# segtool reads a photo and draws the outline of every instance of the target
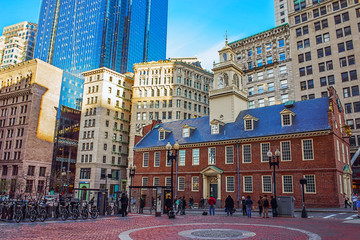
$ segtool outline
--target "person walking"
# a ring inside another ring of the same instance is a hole
[[[187,205],[186,200],[184,195],[182,200],[183,202],[181,213],[181,215],[186,215],[185,210]]]
[[[176,216],[180,211],[180,216],[181,214],[182,209],[183,205],[183,202],[180,196],[177,201],[177,209]]]
[[[357,217],[360,218],[360,197],[359,195],[357,202],[356,203],[358,215]]]
[[[121,208],[122,216],[123,217],[127,216],[128,199],[127,195],[124,193],[123,193],[121,198],[120,200],[121,204]]]
[[[262,216],[263,206],[262,196],[260,196],[258,202],[259,214],[260,218]]]
[[[268,211],[270,204],[269,205],[269,200],[267,199],[267,195],[264,195],[264,198],[262,199],[263,203],[263,218],[269,218],[268,215]]]
[[[351,205],[349,203],[349,198],[346,194],[345,192],[344,195],[345,207],[346,209],[348,205],[351,209]]]
[[[273,196],[271,196],[271,203],[270,201],[272,210],[272,215],[273,217],[277,217],[278,213],[277,212],[277,207],[278,207],[276,198]]]
[[[212,213],[212,215],[215,215],[215,209],[216,199],[212,196],[214,195],[211,195],[208,201],[209,207],[210,217]]]
[[[251,218],[251,214],[253,202],[250,196],[248,195],[246,200],[245,201],[246,206],[246,210],[248,218]]]
[[[135,197],[132,197],[130,201],[131,207],[132,207],[132,211],[135,212],[136,201]]]
[[[227,214],[228,217],[229,215],[232,216],[233,212],[234,205],[234,201],[232,197],[229,194],[225,201],[225,206]]]
[[[205,200],[202,196],[199,202],[199,208],[202,209],[206,206],[204,206],[205,204]]]
[[[140,203],[139,212],[141,214],[143,214],[143,210],[145,206],[145,200],[142,196],[140,199]]]
[[[165,213],[169,213],[172,207],[172,202],[170,196],[171,195],[168,195],[165,201]]]
[[[246,201],[244,196],[242,196],[242,208],[243,216],[247,216],[247,214]]]
[[[357,204],[358,198],[357,194],[353,193],[352,196],[353,210],[355,210],[356,212],[357,208]]]
[[[189,198],[189,208],[192,209],[193,207],[194,200],[192,196]]]

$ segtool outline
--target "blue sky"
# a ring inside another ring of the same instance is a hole
[[[202,62],[204,67],[211,70],[213,60],[218,61],[218,56],[217,51],[224,47],[225,31],[227,30],[230,42],[234,41],[252,34],[266,30],[275,26],[273,0],[169,0],[168,30],[167,57],[188,57],[197,56]],[[40,8],[41,0],[0,0],[0,31],[2,32],[3,27],[23,21],[38,22],[38,17]]]

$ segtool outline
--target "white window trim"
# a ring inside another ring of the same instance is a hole
[[[157,151],[158,152],[154,152],[154,167],[160,167],[161,157],[161,152]],[[156,166],[155,162],[156,164],[156,154],[159,153],[159,164],[160,165]]]
[[[316,185],[316,178],[315,174],[306,174],[308,175],[303,175],[304,179],[306,176],[313,176],[314,178],[314,184],[315,192],[308,192],[307,193],[306,188],[304,185],[304,193],[307,194],[317,194],[317,192],[316,188],[317,190]]]
[[[272,184],[273,179],[272,181],[272,176],[270,175],[262,175],[262,193],[272,193],[272,189],[273,183]],[[264,177],[270,177],[270,187],[271,185],[270,189],[271,189],[270,191],[265,191],[264,188]]]
[[[254,130],[254,121],[251,119],[245,119],[244,122],[244,130],[246,131],[250,131]],[[251,121],[251,128],[248,129],[246,126],[247,126],[246,123],[246,121]]]
[[[271,145],[270,142],[264,142],[266,143],[261,143],[260,145],[261,157],[261,161],[262,163],[267,162],[269,162],[269,160],[267,156],[266,155],[266,160],[263,159],[263,151],[262,153],[263,150],[262,145],[265,144],[269,144],[269,151],[271,149]],[[266,153],[267,155],[267,152]]]
[[[147,186],[148,184],[148,177],[142,177],[142,186]],[[144,179],[147,179],[147,185],[144,185]]]
[[[160,179],[159,177],[153,177],[153,186],[160,186]],[[155,179],[158,179],[159,181],[158,180],[159,185],[155,185]]]
[[[281,117],[282,127],[291,126],[292,126],[292,115],[290,114],[282,114]],[[284,125],[284,117],[285,115],[289,116],[290,124],[288,125]]]
[[[282,193],[285,194],[290,194],[294,192],[294,179],[292,175],[283,175],[282,178]],[[284,177],[287,176],[291,176],[292,178],[292,192],[285,192],[284,189]]]
[[[339,176],[339,182],[340,194],[343,194],[343,179],[341,173]]]
[[[178,159],[178,166],[185,166],[186,164],[186,151],[187,150],[183,149],[178,151],[180,152],[178,153],[179,154]],[[184,151],[185,155],[184,153],[184,163],[182,164],[180,164],[180,153],[182,151]]]
[[[234,164],[234,146],[232,145],[228,145],[230,146],[225,146],[225,164]],[[230,147],[231,147],[233,152],[233,156],[232,163],[228,163],[227,160],[227,148]]]
[[[166,132],[164,131],[159,131],[159,140],[165,140],[166,138]],[[163,134],[163,138],[161,138],[161,134]]]
[[[220,126],[219,128],[219,124],[211,124],[211,134],[219,134],[220,131],[219,130]],[[217,126],[217,129],[212,128],[215,126]],[[215,130],[217,131],[214,131]]]
[[[171,187],[171,181],[171,177],[165,177],[165,186],[167,186],[166,183],[167,183],[167,179],[170,179],[169,182],[170,180],[170,185],[167,187]]]
[[[196,148],[192,149],[192,165],[196,166],[200,164],[200,148]],[[199,152],[198,159],[199,157],[198,161],[198,164],[194,164],[194,150],[198,150]]]
[[[145,152],[143,153],[143,157],[142,166],[145,167],[149,167],[149,152]],[[144,165],[145,159],[145,154],[147,154],[148,155],[147,166]]]
[[[235,177],[233,176],[226,176],[226,192],[235,192]],[[234,191],[233,189],[233,191],[229,191],[228,188],[228,178],[233,178]]]
[[[253,185],[253,176],[251,175],[246,175],[248,176],[243,176],[243,192],[246,193],[253,193],[254,188]],[[252,191],[245,191],[245,177],[251,177],[251,182],[252,184],[251,183],[252,187]]]
[[[200,188],[200,178],[196,176],[193,176],[191,179],[191,191],[194,192],[199,192]],[[194,185],[194,178],[198,178],[198,182],[199,186],[198,185],[198,190],[194,190],[193,185],[194,187],[193,183]]]
[[[216,147],[209,147],[208,150],[208,165],[216,165]],[[210,163],[210,149],[211,149],[214,148],[215,150],[214,157],[215,163]]]
[[[303,139],[301,140],[302,154],[302,160],[305,161],[310,161],[314,160],[314,156],[315,154],[313,144],[313,139]],[[313,154],[312,159],[304,159],[304,141],[306,140],[311,140],[312,148],[312,152]]]
[[[179,191],[185,191],[186,185],[185,181],[185,177],[178,177],[178,184],[177,188],[178,186],[178,191]],[[182,190],[180,190],[179,185],[180,187],[180,179],[183,178],[184,180],[184,189]]]
[[[191,137],[190,136],[190,128],[183,128],[183,134],[182,132],[183,138]],[[185,131],[187,131],[188,136],[185,136]]]
[[[291,145],[291,141],[282,141],[280,142],[281,154],[281,161],[284,162],[288,162],[292,161],[292,156]],[[282,142],[289,142],[290,146],[290,160],[283,160],[282,154],[283,152],[282,146]]]
[[[252,153],[251,155],[252,149],[251,144],[246,144],[242,145],[242,163],[245,164],[251,164],[252,162]],[[244,147],[248,145],[250,145],[250,159],[251,157],[250,162],[244,162],[245,157],[244,156]]]

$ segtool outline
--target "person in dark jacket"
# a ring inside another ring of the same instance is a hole
[[[259,215],[261,217],[263,209],[263,205],[262,196],[260,196],[258,201]]]
[[[145,201],[144,197],[142,197],[140,198],[140,202],[139,213],[141,213],[142,215],[143,211],[143,210],[145,206]]]
[[[273,217],[277,217],[278,214],[277,209],[278,206],[277,201],[275,197],[271,196],[271,203],[272,213]]]
[[[183,203],[181,213],[181,215],[185,215],[185,210],[187,205],[186,200],[184,195],[182,201]]]
[[[165,213],[169,213],[169,212],[172,208],[172,202],[170,196],[167,196],[167,197],[165,201],[165,205],[166,209],[165,207]]]
[[[122,216],[123,217],[127,216],[128,199],[127,195],[124,193],[123,193],[121,198],[120,200],[121,204],[121,208]]]
[[[232,216],[234,207],[234,201],[230,195],[229,194],[225,201],[225,206],[227,214],[228,217],[229,215]]]
[[[242,208],[243,216],[247,216],[247,212],[246,205],[245,201],[246,201],[244,196],[242,196]]]
[[[248,194],[246,201],[245,200],[247,215],[250,219],[251,218],[251,214],[253,202],[250,196]]]

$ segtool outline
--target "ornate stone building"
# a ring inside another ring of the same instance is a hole
[[[209,115],[209,92],[213,79],[213,74],[200,67],[200,62],[195,58],[174,58],[169,61],[163,61],[135,64],[134,67],[134,80],[130,136],[130,141],[129,164],[132,164],[132,159],[135,136],[142,136],[142,127],[149,124],[154,120],[161,120],[161,122],[167,122],[200,117]]]
[[[227,60],[232,60],[237,67],[243,71],[243,87],[248,92],[249,104],[249,108],[254,108],[283,103],[294,98],[291,57],[290,52],[290,33],[288,24],[284,24],[272,29],[232,42],[228,44],[232,52],[228,55]],[[218,65],[214,65],[214,69],[218,68]]]
[[[80,126],[79,143],[76,167],[75,187],[78,188],[108,190],[111,195],[120,190],[124,190],[126,185],[126,174],[129,138],[131,103],[133,80],[131,73],[124,75],[104,67],[82,73],[85,78],[82,109],[82,113]],[[79,191],[78,194],[79,198],[87,199],[89,192],[85,196],[85,192]]]
[[[50,174],[53,156],[54,138],[57,116],[57,108],[59,104],[59,100],[63,71],[38,59],[35,59],[8,67],[0,70],[0,175],[1,181],[0,192],[14,196],[22,193],[29,194],[34,194],[37,192],[43,194],[48,190],[48,186],[52,178]]]

